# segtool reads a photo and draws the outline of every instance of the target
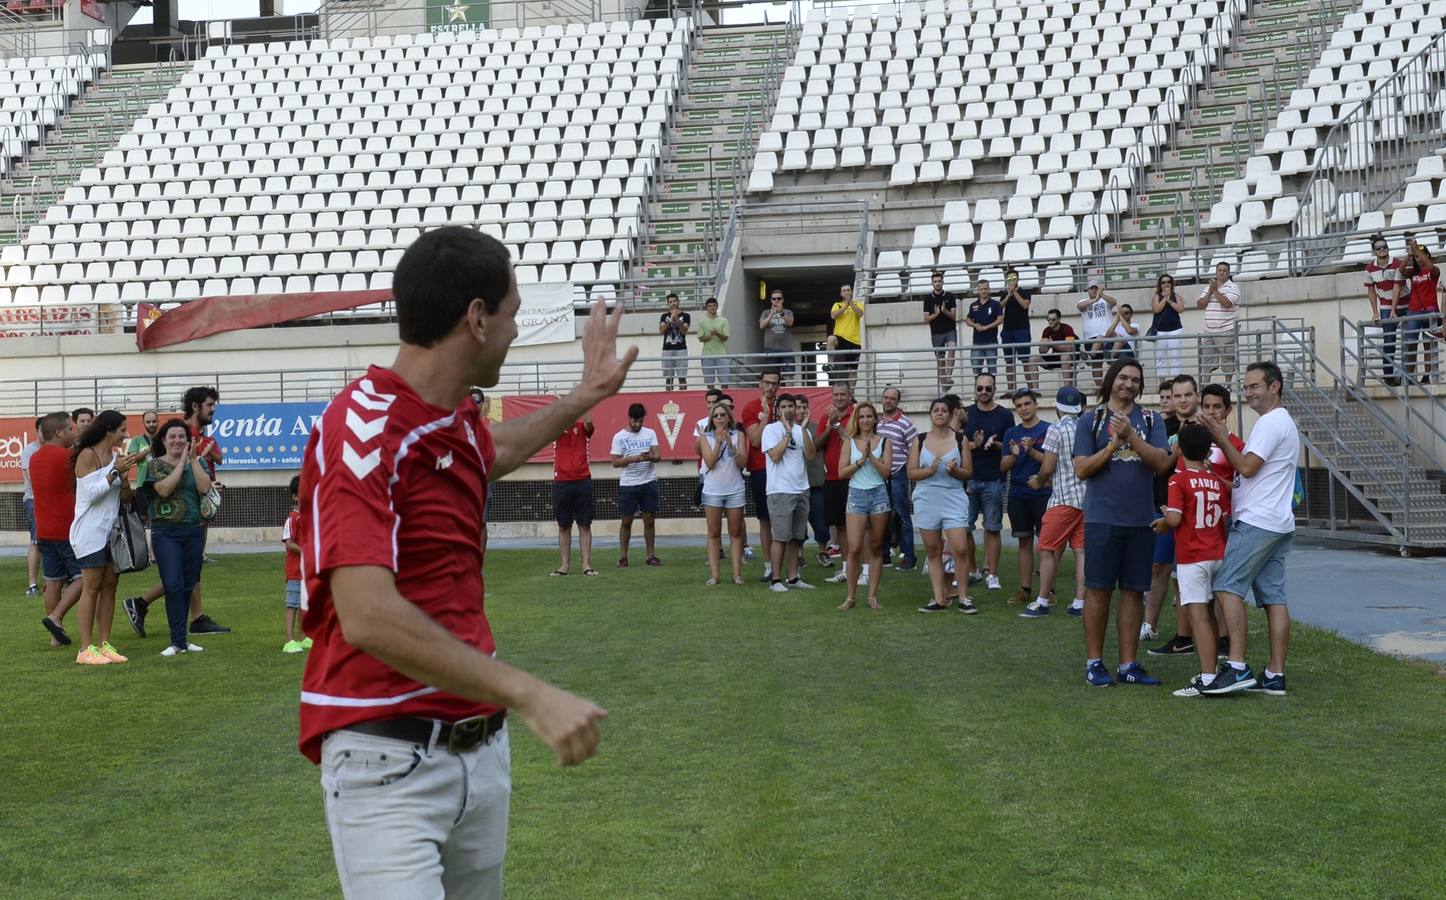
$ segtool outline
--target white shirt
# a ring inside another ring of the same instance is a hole
[[[1211,295],[1208,282],[1200,298],[1210,297],[1204,312],[1204,323],[1207,331],[1216,332],[1229,331],[1233,329],[1239,317],[1242,298],[1239,288],[1233,280],[1228,280],[1219,286],[1219,293],[1231,302],[1232,306],[1227,310],[1217,298]]]
[[[804,457],[804,435],[801,425],[786,426],[781,422],[774,422],[767,425],[762,432],[761,443],[766,459],[767,495],[809,493],[809,486]],[[777,462],[768,451],[780,442],[786,433],[791,433],[791,442]]]
[[[111,529],[119,513],[120,500],[123,478],[117,478],[112,484],[108,477],[115,464],[111,462],[82,478],[77,478],[76,489],[75,512],[70,531],[69,540],[75,556],[79,558],[92,554],[106,547]]]
[[[1256,475],[1249,478],[1237,474],[1232,501],[1232,514],[1234,518],[1247,524],[1278,534],[1293,533],[1295,529],[1293,498],[1300,443],[1297,427],[1289,413],[1281,406],[1261,417],[1256,423],[1244,448],[1243,455],[1253,454],[1265,461]]]
[[[703,434],[709,423],[709,417],[705,416],[697,421],[693,430],[693,437],[696,444],[698,438]],[[708,471],[700,455],[699,464],[699,475],[706,475]]]
[[[38,449],[45,445],[39,440],[34,440],[23,447],[20,457],[23,479],[23,500],[34,500],[34,495],[28,468],[30,459]]]
[[[1082,323],[1082,339],[1098,338],[1104,336],[1113,318],[1113,312],[1108,302],[1102,294],[1100,298],[1092,302],[1081,311]],[[1084,299],[1088,300],[1087,294]]]
[[[722,450],[716,466],[703,472],[703,491],[704,495],[721,496],[730,495],[745,490],[741,467],[738,463],[733,444],[736,439],[736,434],[732,436],[721,435],[715,431],[703,433],[703,440],[710,448],[716,446],[720,438],[723,443]],[[742,462],[746,463],[746,455]]]
[[[615,455],[626,457],[645,453],[660,445],[656,434],[651,428],[643,427],[635,433],[627,429],[620,430],[613,438],[610,452]],[[656,480],[654,463],[649,459],[629,464],[623,468],[619,481],[619,486],[636,486]]]

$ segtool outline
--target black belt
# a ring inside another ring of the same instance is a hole
[[[452,754],[465,752],[487,743],[500,732],[506,722],[507,711],[503,710],[488,716],[477,716],[450,723],[424,718],[412,717],[362,722],[346,726],[345,730],[394,739],[423,746],[431,746],[434,731],[439,723],[435,746],[444,746]]]

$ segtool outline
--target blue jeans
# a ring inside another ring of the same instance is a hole
[[[986,372],[994,375],[997,365],[998,343],[989,343],[985,344],[977,343],[971,346],[970,355],[972,368],[976,376]]]
[[[182,649],[187,646],[187,630],[189,619],[189,598],[199,581],[204,553],[205,533],[203,525],[178,527],[158,526],[152,528],[152,543],[158,569],[165,592],[165,607],[170,630],[170,643]]]
[[[894,516],[885,549],[885,556],[895,547],[899,549],[902,559],[911,562],[916,562],[914,538],[914,530],[910,507],[910,483],[907,477],[907,468],[903,467],[889,478],[888,484]]]
[[[822,486],[810,487],[809,523],[817,543],[822,547],[826,547],[829,542],[829,530],[826,513],[824,490]]]

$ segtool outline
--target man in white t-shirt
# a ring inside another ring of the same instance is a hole
[[[1248,365],[1243,384],[1247,404],[1260,415],[1242,451],[1230,441],[1226,423],[1209,416],[1200,418],[1237,474],[1232,499],[1232,521],[1223,563],[1212,581],[1212,590],[1230,638],[1229,660],[1202,694],[1222,694],[1249,688],[1271,695],[1286,694],[1284,671],[1289,638],[1285,564],[1295,532],[1294,498],[1300,443],[1298,428],[1280,400],[1284,381],[1277,365],[1261,361]],[[1267,613],[1270,644],[1269,662],[1258,681],[1246,662],[1246,614],[1243,596],[1252,589],[1256,603]]]
[[[610,454],[613,466],[623,470],[619,480],[618,506],[620,515],[619,538],[620,546],[619,569],[629,566],[628,553],[633,519],[640,511],[643,521],[647,565],[658,566],[663,564],[655,554],[655,517],[659,510],[659,493],[655,465],[661,458],[659,441],[654,430],[643,426],[647,411],[641,403],[632,403],[628,410],[629,425],[613,437]]]
[[[805,462],[817,454],[810,432],[797,420],[797,399],[792,395],[780,395],[777,399],[777,420],[766,425],[761,433],[761,447],[765,454],[767,507],[772,524],[771,565],[772,574],[770,591],[785,592],[790,589],[813,589],[799,577],[799,557],[808,535],[810,488]],[[787,573],[786,583],[780,576]]]
[[[1086,296],[1076,303],[1082,318],[1080,351],[1082,361],[1086,361],[1092,367],[1096,383],[1102,379],[1104,358],[1110,342],[1104,340],[1114,320],[1113,310],[1119,301],[1103,292],[1102,285],[1097,278],[1088,281]]]
[[[1231,277],[1231,268],[1229,262],[1219,262],[1216,267],[1216,274],[1197,300],[1196,307],[1204,311],[1205,335],[1202,339],[1200,378],[1202,382],[1210,382],[1212,373],[1218,369],[1226,376],[1223,381],[1230,383],[1235,373],[1236,331],[1242,299],[1241,291]]]

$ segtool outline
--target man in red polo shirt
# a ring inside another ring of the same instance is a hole
[[[34,452],[29,461],[29,475],[34,495],[37,546],[40,552],[45,583],[45,616],[41,622],[50,633],[53,646],[68,645],[71,641],[62,628],[63,617],[78,600],[82,585],[80,568],[69,543],[70,530],[75,508],[76,481],[69,452],[76,436],[73,420],[66,412],[55,412],[42,418],[39,430],[44,444]]]
[[[591,525],[594,515],[594,502],[588,453],[588,442],[594,432],[594,425],[589,412],[561,434],[554,443],[554,481],[552,487],[555,519],[557,523],[560,566],[552,572],[552,576],[565,576],[570,572],[572,524],[576,522],[579,535],[579,548],[585,577],[599,574],[591,565],[592,534]]]
[[[513,471],[621,387],[638,348],[617,356],[616,341],[623,305],[610,316],[596,303],[582,337],[583,371],[573,391],[532,415],[492,424],[483,420],[467,388],[495,385],[517,329],[520,300],[508,252],[498,240],[469,228],[450,226],[427,231],[407,249],[392,280],[401,344],[392,368],[374,366],[332,400],[313,430],[302,464],[300,536],[304,581],[304,631],[315,639],[302,680],[299,744],[305,757],[320,765],[325,809],[343,894],[351,897],[500,896],[511,781],[506,716],[513,711],[554,751],[559,765],[579,764],[596,751],[604,709],[499,660],[485,613],[481,537],[486,484]]]
[[[818,421],[815,433],[817,437],[817,451],[824,455],[825,465],[824,497],[825,519],[830,531],[830,546],[818,553],[818,562],[825,567],[833,566],[833,559],[841,555],[849,479],[839,478],[839,455],[846,442],[844,435],[852,416],[854,407],[852,388],[845,384],[837,384],[832,387],[832,405]],[[844,582],[844,568],[829,581]]]
[[[736,420],[745,430],[749,443],[748,470],[748,488],[751,501],[754,505],[759,527],[760,544],[766,558],[772,545],[772,531],[767,502],[766,456],[761,448],[762,430],[776,419],[775,399],[781,382],[781,375],[777,369],[766,369],[760,373],[758,383],[760,395],[744,405]],[[762,581],[771,582],[771,562],[765,560]]]

